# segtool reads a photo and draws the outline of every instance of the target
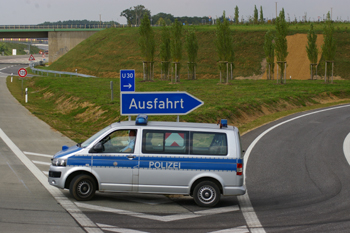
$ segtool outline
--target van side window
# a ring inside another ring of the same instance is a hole
[[[113,132],[104,138],[100,141],[103,147],[103,151],[100,153],[133,153],[134,151],[135,142],[136,138],[136,134],[137,130],[118,130]]]
[[[202,155],[227,155],[227,138],[225,133],[219,133],[199,132],[195,132],[191,133],[191,143],[192,141],[191,148],[191,154]]]
[[[188,148],[187,144],[188,138],[188,132],[178,131],[156,130],[143,130],[142,153],[151,153],[174,154],[188,154]]]

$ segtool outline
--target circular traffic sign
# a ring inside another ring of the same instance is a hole
[[[18,70],[18,75],[23,78],[24,76],[25,78],[27,74],[27,70],[24,68],[22,68]]]

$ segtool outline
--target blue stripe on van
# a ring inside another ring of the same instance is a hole
[[[182,157],[152,157],[140,157],[140,169],[162,169],[171,170],[207,170],[230,171],[236,171],[237,165],[236,167],[237,160],[229,158],[216,158],[194,157],[190,158]]]
[[[144,156],[130,160],[128,159],[126,155],[117,156],[103,155],[94,156],[86,155],[75,155],[68,158],[67,163],[68,166],[91,166],[95,167],[136,168],[138,164],[140,169],[158,169],[181,170],[207,170],[230,171],[237,171],[237,163],[241,163],[244,161],[241,159],[233,159],[225,157],[225,158],[220,157],[216,158],[194,157],[187,158],[185,157],[174,157]]]
[[[67,166],[91,166],[92,162],[92,156],[86,155],[87,156],[81,155],[74,155],[67,158]]]

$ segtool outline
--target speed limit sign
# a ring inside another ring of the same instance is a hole
[[[27,70],[24,68],[22,68],[18,70],[18,75],[23,78],[24,76],[25,78],[27,74]]]

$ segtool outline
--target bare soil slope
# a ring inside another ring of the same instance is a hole
[[[286,76],[288,80],[290,78],[295,79],[303,80],[310,79],[310,62],[307,56],[306,48],[307,42],[307,34],[294,34],[296,35],[287,36],[288,51],[288,55],[286,59],[287,63]],[[318,59],[318,63],[321,57],[321,46],[323,43],[323,34],[317,35],[317,39],[316,43],[318,48],[319,54]],[[266,79],[268,70],[263,75],[262,79]],[[275,64],[275,80],[276,78],[277,67]],[[275,62],[276,64],[276,57]]]

